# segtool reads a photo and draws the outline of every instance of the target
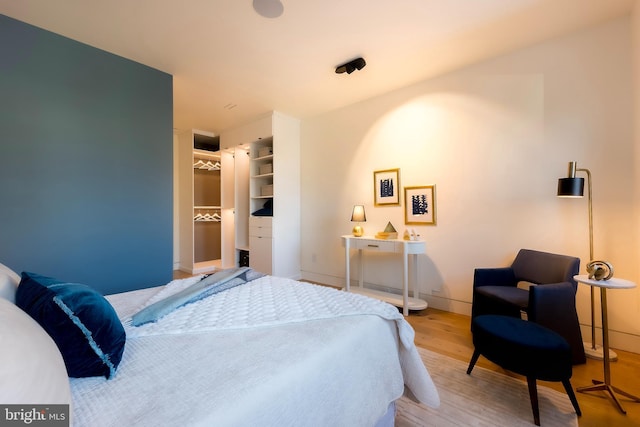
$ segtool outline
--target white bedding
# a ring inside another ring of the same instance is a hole
[[[323,287],[268,276],[181,308],[154,324],[137,328],[127,326],[128,339],[122,361],[114,379],[94,378],[72,379],[74,425],[83,426],[175,425],[230,426],[372,426],[385,412],[389,404],[402,395],[405,384],[419,400],[431,406],[439,405],[437,392],[412,342],[413,331],[395,308],[368,298]],[[125,323],[140,308],[188,284],[189,280],[174,281],[166,287],[131,292],[108,297]]]

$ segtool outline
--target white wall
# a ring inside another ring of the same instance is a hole
[[[635,131],[634,135],[635,147],[635,165],[640,165],[640,0],[635,0],[631,23],[632,21],[632,34],[633,38],[632,43],[633,61],[634,91],[634,115]],[[640,251],[640,166],[636,166],[635,171],[635,183],[634,202],[636,225],[636,233],[635,238],[639,253]],[[637,277],[640,277],[640,262],[636,262],[637,273]],[[638,323],[638,317],[635,322]]]
[[[427,243],[427,254],[419,259],[420,294],[434,307],[469,314],[474,267],[508,265],[519,248],[529,248],[580,256],[583,268],[589,260],[587,201],[555,198],[557,179],[566,175],[567,163],[573,160],[593,173],[595,257],[613,262],[617,276],[640,282],[638,264],[640,223],[634,213],[639,200],[628,193],[639,188],[637,153],[634,149],[632,50],[632,28],[639,26],[636,20],[624,19],[504,56],[302,122],[302,277],[336,285],[344,284],[344,255],[339,236],[351,232],[350,214],[353,204],[365,204],[368,221],[364,225],[366,234],[373,235],[390,221],[401,234],[404,230],[404,199],[401,207],[373,207],[373,170],[401,168],[401,186],[437,185],[437,226],[415,227]],[[609,314],[612,346],[640,352],[639,291],[635,289],[609,292]],[[365,280],[370,286],[399,289],[399,259],[369,255]],[[589,288],[580,285],[577,304],[581,324],[590,323]],[[582,331],[588,340],[588,327]]]

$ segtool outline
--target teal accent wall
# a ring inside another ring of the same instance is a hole
[[[0,261],[17,272],[30,271],[68,281],[85,283],[106,294],[168,283],[172,277],[172,143],[172,76],[140,64],[4,16],[0,14]]]

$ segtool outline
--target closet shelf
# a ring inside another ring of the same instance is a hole
[[[259,179],[264,178],[273,177],[274,174],[272,173],[269,173],[265,174],[261,174],[255,175],[250,178],[254,179]]]
[[[208,206],[194,206],[193,209],[206,210],[221,210],[221,206],[216,206],[210,205]]]
[[[213,152],[205,150],[197,149],[193,149],[193,153],[194,157],[199,158],[209,159],[216,160],[220,160],[221,156],[217,152]]]

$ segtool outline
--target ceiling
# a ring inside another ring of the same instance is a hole
[[[487,58],[628,14],[634,6],[635,0],[284,0],[284,14],[274,19],[260,16],[252,9],[252,0],[0,0],[0,13],[172,74],[174,78],[174,128],[197,129],[219,132],[274,110],[301,118],[313,116],[388,92]],[[368,66],[351,74],[335,74],[335,67],[359,56],[365,57]]]

